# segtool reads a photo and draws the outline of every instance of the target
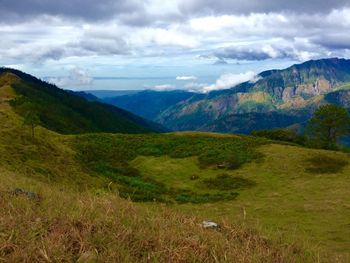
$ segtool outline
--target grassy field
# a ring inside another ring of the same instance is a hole
[[[350,205],[349,200],[350,178],[350,159],[347,153],[309,149],[286,144],[273,143],[259,138],[199,133],[189,133],[134,135],[108,134],[62,135],[38,127],[33,138],[28,127],[22,125],[23,121],[9,106],[9,102],[15,95],[9,85],[0,82],[0,261],[11,262],[25,261],[82,262],[190,262],[349,262],[350,232]],[[219,230],[204,230],[199,223],[206,219],[214,220],[222,226]],[[39,194],[39,200],[32,200],[26,196],[13,194],[16,187]]]
[[[199,205],[188,204],[174,206],[180,211],[186,211],[190,214],[216,220],[224,219],[233,223],[243,223],[258,229],[269,237],[279,238],[283,237],[285,242],[291,241],[301,243],[315,252],[319,253],[320,261],[349,262],[350,232],[350,205],[349,200],[350,178],[350,168],[347,164],[349,160],[348,155],[343,153],[308,149],[285,145],[271,144],[260,147],[259,151],[264,154],[263,160],[246,164],[238,170],[225,172],[235,177],[244,178],[256,183],[252,186],[239,190],[239,196],[233,201]],[[196,167],[196,158],[189,158],[178,161],[168,157],[138,157],[131,163],[148,176],[154,173],[159,180],[168,184],[178,184],[191,189],[204,186],[189,180],[191,174],[195,173],[201,178],[214,177],[220,170],[201,170]],[[332,164],[338,160],[343,161],[335,168]],[[315,163],[314,158],[319,158],[321,162]],[[328,161],[329,165],[325,165]]]

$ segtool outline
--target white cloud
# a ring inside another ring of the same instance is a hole
[[[160,84],[162,85],[157,85],[153,87],[150,88],[150,89],[158,91],[164,91],[175,90],[176,88],[176,86],[171,84]]]
[[[183,81],[191,80],[195,80],[198,78],[194,76],[178,76],[177,75],[176,80],[185,80]]]
[[[194,92],[204,92],[203,89],[205,87],[209,85],[206,83],[201,83],[191,82],[186,84],[185,83],[184,87],[186,90]]]
[[[87,86],[92,84],[93,83],[93,79],[88,73],[86,70],[76,67],[69,71],[69,75],[65,77],[48,78],[50,79],[46,80],[51,83],[55,84],[59,87],[65,88],[66,87],[73,88],[76,86]]]
[[[235,86],[244,82],[250,81],[254,82],[258,80],[258,76],[253,72],[249,71],[245,73],[235,74],[229,73],[221,75],[216,81],[214,84],[202,87],[202,91],[204,92],[208,92],[216,90],[227,89],[231,88]]]

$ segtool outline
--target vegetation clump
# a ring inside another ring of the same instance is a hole
[[[349,114],[345,108],[332,104],[328,104],[322,106],[316,110],[314,114],[310,120],[307,127],[307,134],[311,142],[314,146],[326,149],[336,149],[338,140],[340,137],[350,134],[350,118]]]
[[[318,155],[308,159],[307,161],[311,166],[307,168],[306,169],[307,172],[312,173],[319,174],[323,174],[338,173],[342,171],[345,166],[349,164],[348,161],[337,158],[333,158],[329,156],[323,155],[319,154],[321,155]]]
[[[272,129],[270,130],[261,130],[253,131],[251,134],[254,136],[261,137],[273,140],[282,141],[288,142],[301,145],[305,145],[306,141],[306,137],[300,134],[299,134],[293,130],[289,129]]]
[[[261,156],[254,150],[260,143],[254,142],[254,138],[244,137],[240,138],[226,137],[214,137],[202,135],[184,136],[171,134],[133,135],[91,134],[78,136],[73,140],[73,145],[77,152],[79,160],[89,173],[99,176],[105,177],[119,185],[119,195],[126,198],[130,198],[135,201],[147,201],[186,202],[200,203],[205,202],[210,202],[222,200],[232,200],[237,194],[228,195],[227,193],[222,196],[218,193],[205,193],[189,192],[183,193],[183,189],[165,185],[147,177],[141,176],[139,172],[130,165],[130,162],[138,156],[153,156],[157,157],[166,155],[175,158],[198,157],[199,168],[211,168],[223,163],[227,169],[233,169],[237,168],[243,164],[259,158]]]
[[[191,192],[184,192],[179,194],[175,196],[175,201],[179,203],[192,203],[196,204],[205,203],[212,203],[226,201],[230,201],[236,198],[239,194],[240,193],[234,192],[227,192],[211,194],[209,193],[202,194],[198,194]]]
[[[250,187],[255,185],[255,183],[251,180],[240,177],[235,176],[231,176],[227,174],[221,174],[214,178],[207,179],[203,181],[206,186],[211,189],[226,190],[231,190]]]

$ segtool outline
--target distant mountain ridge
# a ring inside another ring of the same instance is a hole
[[[100,99],[106,99],[114,97],[122,96],[126,95],[137,94],[137,93],[143,91],[141,90],[85,90],[87,91],[83,91],[83,92],[91,94],[96,97]]]
[[[161,112],[156,115],[147,115],[147,117],[173,130],[192,130],[248,133],[255,129],[264,128],[286,127],[303,122],[309,118],[314,109],[325,103],[334,103],[346,107],[350,107],[350,60],[335,58],[330,59],[312,60],[280,70],[270,70],[259,73],[257,82],[246,82],[225,90],[214,91],[207,94],[194,94],[182,100],[176,101],[167,107],[157,108]],[[111,99],[108,102],[142,115],[148,105],[156,106],[153,101],[148,100],[139,93],[135,95],[122,96],[115,100]],[[131,103],[135,103],[135,107],[130,107]],[[265,122],[266,118],[270,119],[270,122]],[[155,107],[154,113],[158,112]],[[163,93],[159,93],[160,98]]]
[[[165,110],[171,106],[183,101],[187,100],[195,95],[195,93],[181,90],[169,91],[158,91],[146,90],[137,93],[120,96],[109,98],[105,98],[104,101],[111,104],[125,109],[145,118],[152,120],[154,119]]]
[[[17,96],[14,100],[10,103],[17,113],[23,116],[29,111],[33,111],[38,114],[41,123],[44,127],[57,132],[65,134],[72,134],[96,132],[135,133],[144,133],[165,131],[160,125],[144,119],[129,112],[111,105],[95,101],[91,101],[78,95],[71,92],[60,89],[54,85],[43,81],[37,78],[18,70],[6,68],[0,68],[0,86],[7,85],[11,86]],[[93,97],[87,95],[90,99]]]

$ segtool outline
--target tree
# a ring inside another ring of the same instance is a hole
[[[24,118],[24,120],[23,124],[31,127],[32,138],[34,138],[34,131],[36,126],[40,124],[40,119],[38,115],[34,112],[32,111],[28,111],[30,112],[27,112]]]
[[[307,127],[307,134],[311,140],[315,142],[322,148],[331,149],[336,148],[337,142],[340,137],[350,134],[350,117],[346,109],[336,105],[332,104],[328,104],[320,107],[315,111],[312,117],[309,121]]]

